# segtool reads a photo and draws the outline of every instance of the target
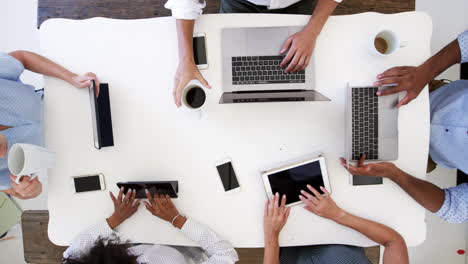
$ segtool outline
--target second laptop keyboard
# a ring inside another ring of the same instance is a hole
[[[232,81],[233,85],[257,84],[280,83],[305,83],[305,70],[293,73],[285,73],[283,68],[280,67],[280,64],[284,58],[284,56],[241,56],[237,57],[232,57]]]
[[[352,89],[352,154],[353,160],[359,160],[361,154],[366,154],[366,159],[371,160],[378,160],[378,97],[376,94],[378,87],[360,87]]]

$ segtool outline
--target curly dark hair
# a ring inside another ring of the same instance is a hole
[[[128,241],[122,242],[117,236],[111,236],[113,237],[107,238],[99,237],[92,248],[91,248],[87,254],[84,254],[78,257],[66,258],[62,259],[62,264],[112,264],[116,263],[123,264],[138,264],[137,260],[138,256],[132,255],[126,250],[132,246]]]

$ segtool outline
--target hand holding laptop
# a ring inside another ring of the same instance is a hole
[[[377,95],[381,96],[393,94],[403,91],[407,92],[406,96],[398,103],[397,108],[407,104],[417,97],[423,89],[427,83],[429,83],[431,79],[431,76],[428,69],[422,65],[418,67],[403,66],[405,67],[396,67],[389,69],[382,73],[377,76],[378,81],[377,81],[372,85],[376,86],[380,86],[392,84],[396,84],[396,86],[387,88],[387,89],[378,92]]]
[[[83,75],[75,75],[72,77],[71,78],[69,82],[74,86],[77,88],[87,88],[92,85],[91,84],[92,80],[94,80],[96,85],[95,84],[96,90],[96,96],[100,95],[99,94],[99,81],[96,75],[97,74],[91,73],[93,72],[89,72]]]
[[[393,163],[387,162],[381,162],[368,164],[364,164],[364,161],[367,155],[363,154],[360,159],[357,163],[357,166],[349,165],[349,169],[347,166],[347,162],[344,158],[340,158],[340,162],[342,166],[346,169],[353,175],[359,175],[377,177],[382,177],[391,179],[399,174],[400,170]]]

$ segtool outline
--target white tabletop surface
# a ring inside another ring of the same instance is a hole
[[[339,206],[354,214],[386,224],[402,234],[410,247],[424,242],[426,230],[424,210],[395,184],[387,180],[381,186],[353,187],[348,182],[348,173],[340,166],[338,158],[344,154],[344,93],[347,82],[357,85],[371,85],[377,74],[390,67],[402,65],[418,65],[430,56],[431,18],[424,13],[411,12],[391,15],[371,13],[330,17],[316,44],[316,89],[330,98],[331,102],[272,103],[262,104],[218,104],[222,91],[220,33],[222,27],[305,25],[309,16],[287,15],[204,15],[197,22],[195,31],[206,32],[209,69],[201,71],[213,87],[208,95],[201,121],[175,108],[172,97],[173,81],[178,59],[175,20],[171,17],[137,20],[115,20],[99,18],[81,21],[50,19],[41,26],[41,47],[45,55],[75,72],[82,73],[89,71],[97,73],[101,81],[109,83],[115,146],[98,150],[94,149],[89,98],[87,90],[74,89],[64,82],[53,78],[46,78],[45,110],[45,145],[58,153],[57,166],[49,171],[49,238],[57,245],[68,245],[76,234],[112,214],[113,206],[107,191],[117,191],[116,182],[146,180],[178,180],[180,185],[179,198],[174,201],[180,212],[204,223],[238,247],[263,247],[262,215],[266,197],[259,169],[316,151],[322,151],[327,161],[333,197]],[[429,136],[429,120],[428,93],[426,88],[412,103],[399,111],[399,158],[395,163],[402,169],[419,178],[425,178]],[[300,206],[295,206],[280,237],[281,246],[335,243],[369,246],[375,244],[360,233],[309,213]],[[136,241],[177,245],[195,245],[177,230],[153,216],[142,206],[138,212],[118,228],[123,235]],[[381,29],[392,29],[409,45],[392,56],[384,58],[371,56],[367,49],[370,36]],[[213,163],[224,157],[231,157],[243,191],[232,195],[225,195]],[[92,173],[104,173],[107,190],[74,195],[70,190],[70,177]]]

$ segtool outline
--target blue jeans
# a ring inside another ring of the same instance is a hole
[[[291,247],[287,247],[281,248],[280,255],[280,263],[283,264],[372,264],[365,255],[363,248],[359,247],[344,245],[313,245],[315,246]]]

